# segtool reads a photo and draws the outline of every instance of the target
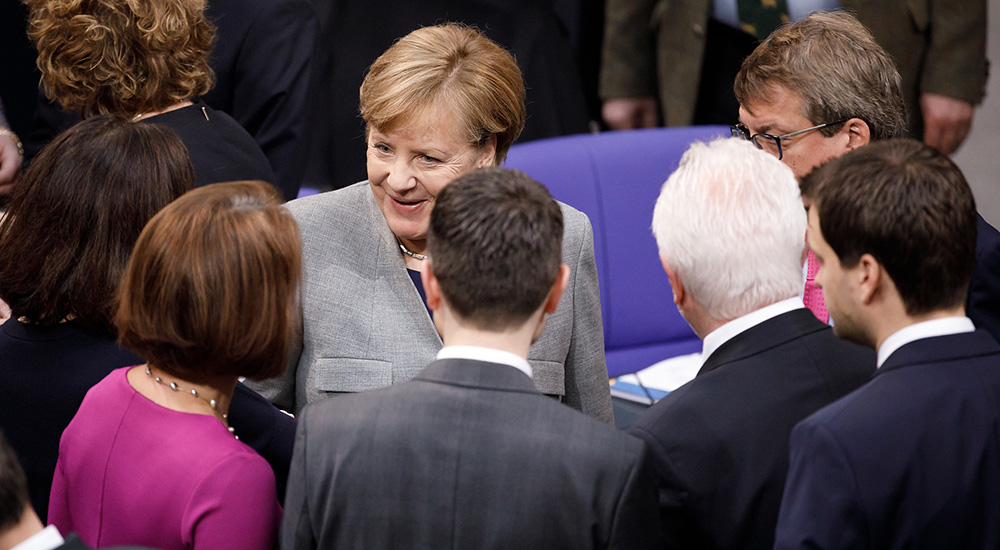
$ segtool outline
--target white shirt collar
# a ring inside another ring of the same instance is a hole
[[[879,348],[877,354],[877,368],[881,367],[891,354],[903,346],[916,340],[939,336],[971,332],[975,330],[974,323],[966,316],[954,316],[920,322],[902,328],[888,337]]]
[[[722,345],[739,334],[757,325],[777,316],[797,309],[804,308],[802,297],[796,296],[764,307],[730,321],[710,333],[704,338],[702,356],[703,363]]]
[[[53,550],[64,544],[64,540],[57,529],[53,524],[46,527],[41,531],[30,537],[12,548],[10,550]]]
[[[523,372],[531,379],[533,375],[531,367],[527,360],[515,354],[497,349],[475,346],[445,346],[437,353],[437,359],[466,359],[503,364],[513,367]]]

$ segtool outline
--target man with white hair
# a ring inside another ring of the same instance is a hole
[[[668,548],[771,548],[788,464],[788,436],[796,423],[866,382],[874,371],[875,359],[871,351],[839,339],[803,305],[800,293],[807,221],[794,172],[776,158],[744,141],[729,139],[692,145],[663,187],[654,211],[653,230],[677,308],[703,341],[703,365],[695,378],[644,412],[629,431],[646,441],[657,472],[661,514]]]

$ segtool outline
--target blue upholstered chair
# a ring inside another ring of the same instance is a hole
[[[554,197],[586,213],[593,224],[596,258],[600,285],[608,374],[613,377],[639,370],[665,358],[700,351],[701,343],[674,307],[669,284],[660,264],[656,244],[650,229],[654,204],[663,183],[676,168],[680,158],[690,143],[729,135],[729,128],[720,126],[663,128],[570,136],[529,142],[511,147],[505,166],[524,171],[548,187]]]

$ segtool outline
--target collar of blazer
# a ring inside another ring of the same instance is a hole
[[[875,377],[890,371],[909,366],[942,362],[958,361],[992,355],[1000,355],[1000,346],[986,331],[978,330],[972,332],[939,336],[921,339],[905,344],[891,354],[876,372]]]
[[[543,395],[537,389],[531,379],[512,366],[468,359],[441,359],[433,362],[413,379],[429,382],[463,387],[502,391],[510,391]]]
[[[752,327],[730,339],[718,348],[704,363],[696,376],[701,376],[723,365],[752,356],[800,337],[829,328],[826,324],[819,321],[808,309],[800,308],[777,316]]]

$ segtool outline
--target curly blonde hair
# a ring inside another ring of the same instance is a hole
[[[102,114],[129,116],[163,109],[180,102],[193,99],[211,90],[215,76],[207,61],[213,45],[215,29],[204,15],[206,0],[24,0],[30,11],[28,33],[38,51],[37,63],[46,95],[67,110],[79,112],[85,117]]]

